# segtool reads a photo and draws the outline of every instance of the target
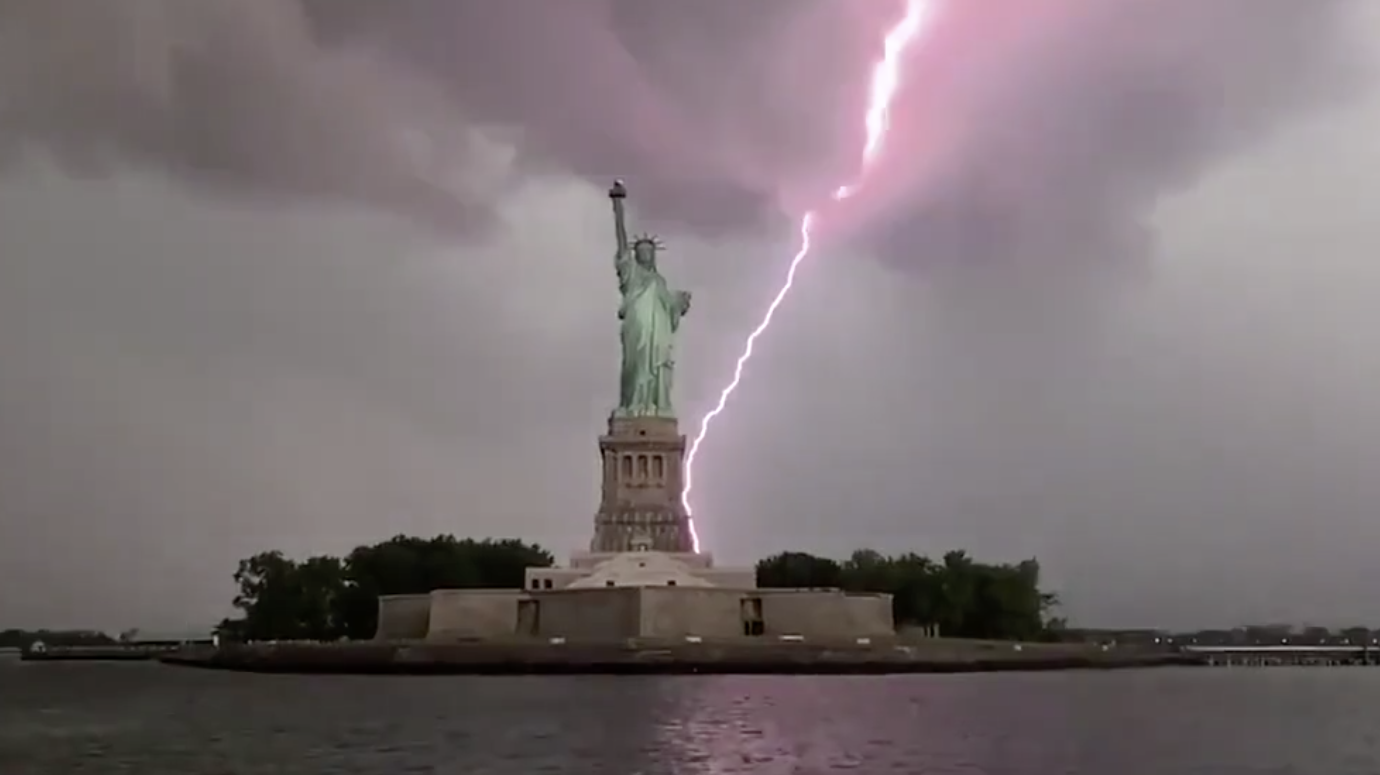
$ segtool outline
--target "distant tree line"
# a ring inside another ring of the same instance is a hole
[[[513,539],[462,539],[445,534],[431,539],[403,536],[355,549],[344,557],[318,556],[296,561],[275,550],[241,560],[234,577],[238,592],[233,603],[239,614],[220,623],[218,632],[235,640],[307,640],[366,639],[373,636],[377,623],[378,598],[383,595],[420,594],[443,588],[521,588],[527,567],[551,567],[555,559],[543,547]],[[1045,636],[1054,622],[1047,618],[1057,602],[1054,595],[1039,589],[1040,569],[1037,560],[995,565],[976,562],[963,551],[948,552],[940,561],[914,554],[888,556],[862,549],[843,561],[796,552],[781,553],[762,560],[756,566],[759,587],[810,587],[891,593],[898,627],[936,627],[942,636],[1029,640]]]
[[[27,650],[34,642],[41,642],[48,646],[99,646],[116,644],[117,640],[103,632],[88,630],[42,630],[6,629],[0,631],[0,649],[14,649]]]

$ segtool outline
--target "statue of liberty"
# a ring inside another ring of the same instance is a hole
[[[628,192],[621,181],[616,181],[608,193],[613,206],[617,244],[615,263],[621,297],[618,315],[621,321],[621,360],[619,405],[614,412],[614,417],[674,417],[672,394],[674,367],[674,341],[682,319],[689,311],[691,296],[689,292],[672,290],[658,270],[656,260],[661,244],[651,235],[640,236],[630,243],[626,228],[624,205]]]

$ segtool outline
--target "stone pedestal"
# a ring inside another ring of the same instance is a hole
[[[602,495],[590,548],[594,553],[621,553],[638,549],[669,553],[694,552],[688,517],[680,500],[684,479],[685,437],[680,435],[675,418],[628,418],[610,417],[607,435],[600,436],[599,445],[603,462]]]

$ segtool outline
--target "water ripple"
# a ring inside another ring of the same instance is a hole
[[[145,775],[396,775],[422,773],[593,775],[824,775],[828,773],[904,773],[908,775],[1281,775],[1375,775],[1380,765],[1380,669],[1199,670],[1011,675],[870,677],[552,677],[358,678],[257,676],[182,670],[142,664],[0,664],[0,772],[70,774],[135,772]]]

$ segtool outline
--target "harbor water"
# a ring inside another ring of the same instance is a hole
[[[938,676],[392,677],[271,676],[182,669],[151,663],[26,663],[0,658],[0,772],[27,775],[136,772],[142,775],[401,775],[405,773],[650,775],[654,773],[788,775],[843,772],[948,775],[1285,775],[1373,775],[1380,770],[1380,671],[1357,668],[1178,669]]]

